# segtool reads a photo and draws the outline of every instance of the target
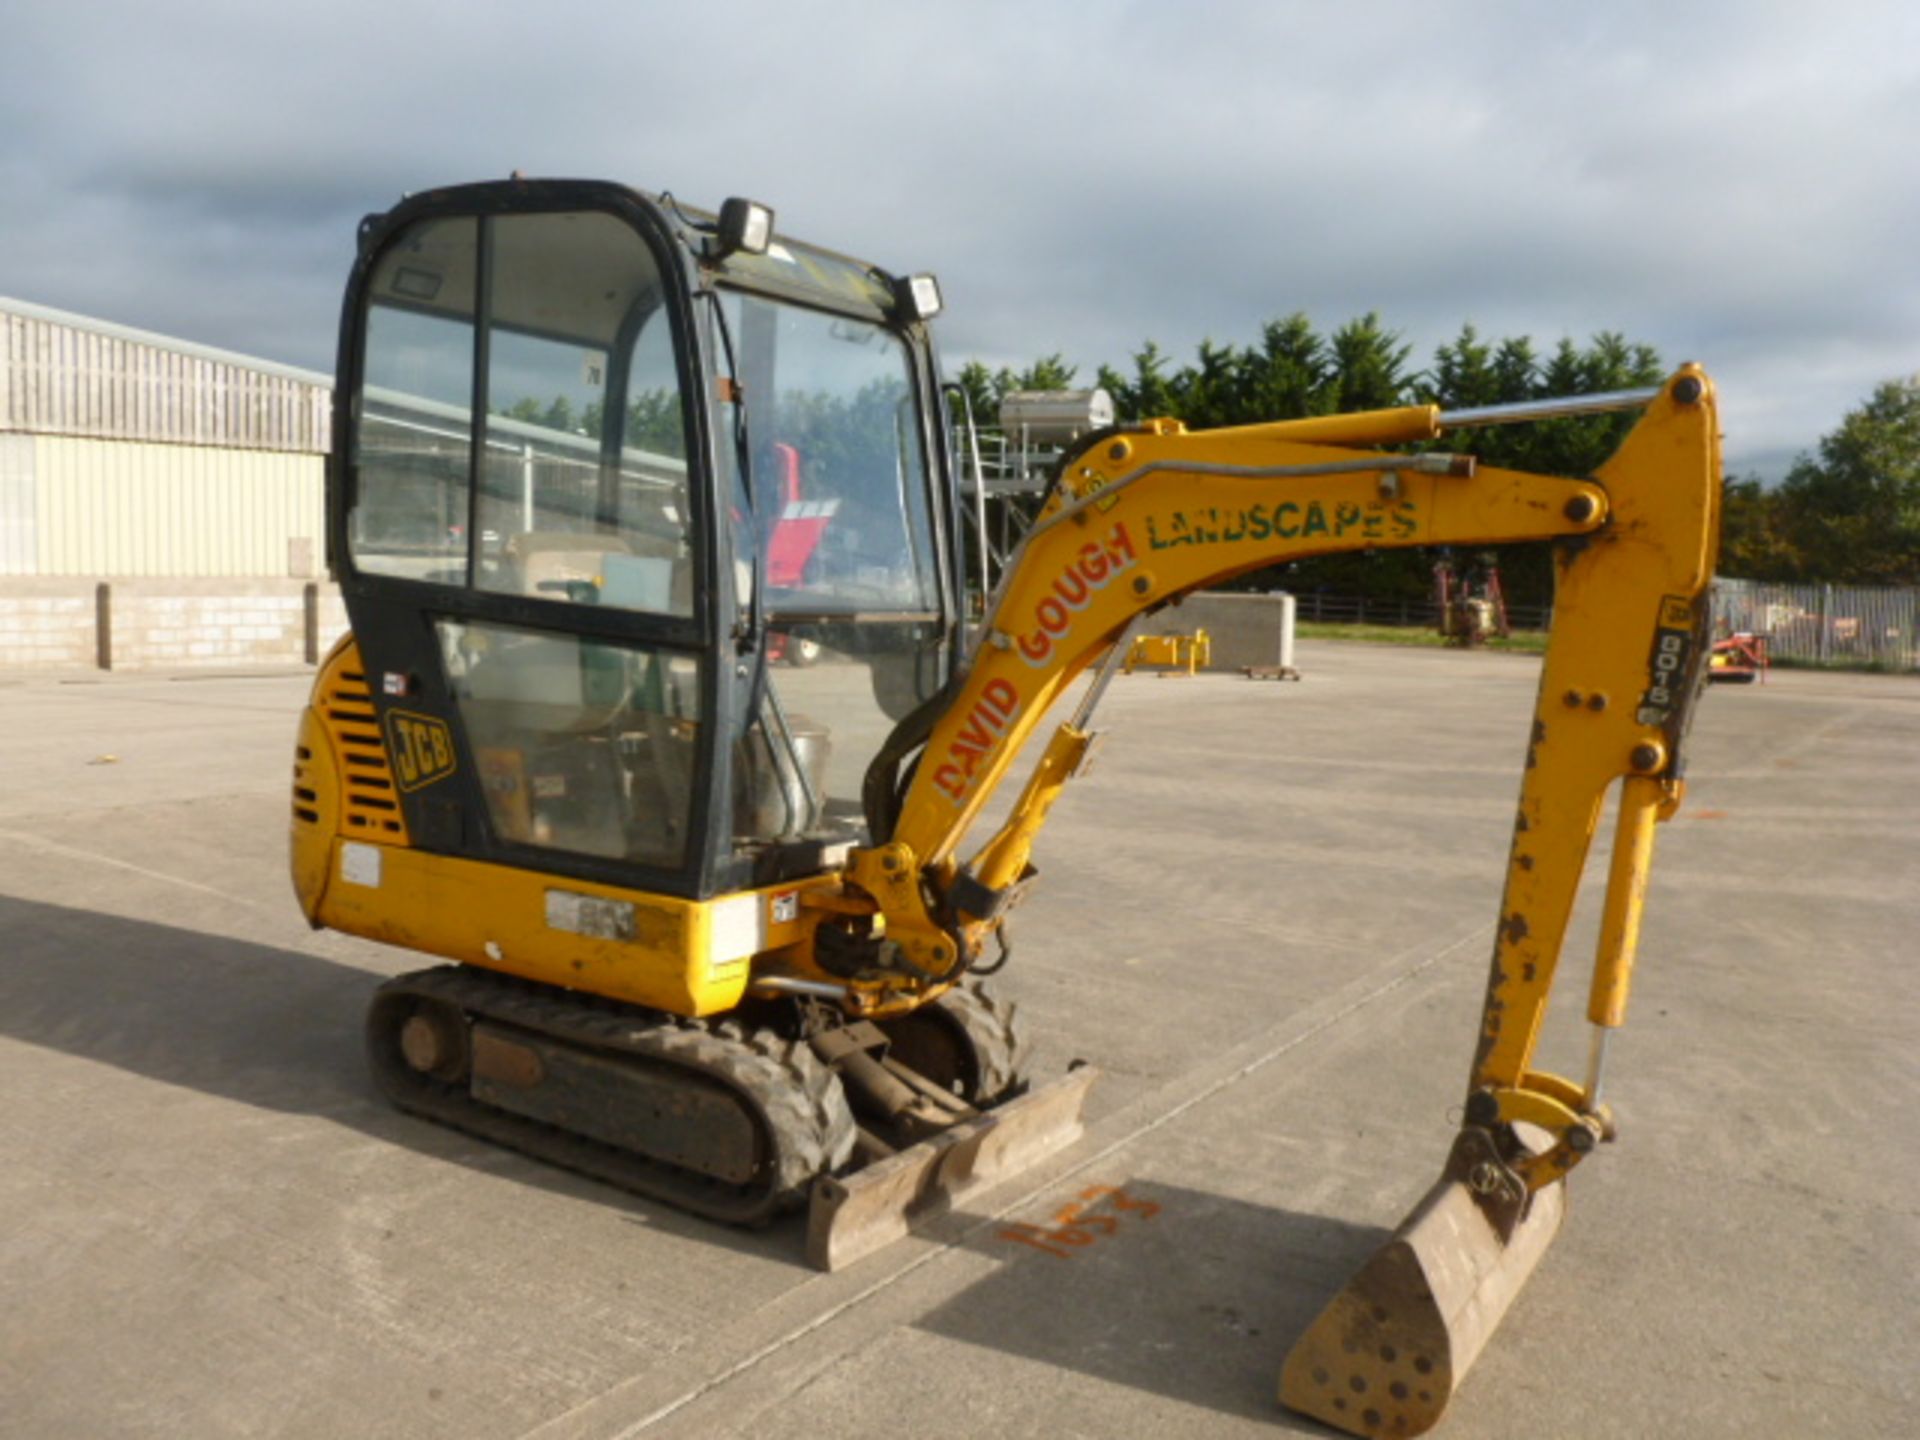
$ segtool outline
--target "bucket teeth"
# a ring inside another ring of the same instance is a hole
[[[1493,1217],[1470,1179],[1458,1177],[1460,1165],[1450,1162],[1447,1174],[1426,1194],[1400,1227],[1333,1299],[1291,1350],[1282,1369],[1279,1398],[1287,1407],[1358,1436],[1409,1436],[1424,1433],[1438,1421],[1458,1386],[1557,1233],[1565,1208],[1563,1181],[1543,1187],[1518,1215],[1495,1204]]]

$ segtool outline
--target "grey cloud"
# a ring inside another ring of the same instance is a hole
[[[16,64],[0,96],[1,292],[309,366],[326,367],[355,221],[408,189],[522,170],[615,177],[703,202],[747,192],[776,205],[784,229],[900,267],[937,269],[949,293],[945,353],[1017,362],[1059,349],[1090,373],[1152,339],[1183,359],[1203,337],[1246,344],[1265,320],[1303,309],[1325,328],[1375,309],[1425,358],[1463,323],[1551,342],[1616,329],[1720,375],[1733,463],[1807,449],[1879,380],[1914,369],[1920,274],[1911,261],[1920,197],[1903,180],[1920,110],[1920,16],[1893,1],[1823,10],[1777,4],[1621,4],[1575,11],[1508,0],[1339,7],[1243,0],[1204,6],[981,4],[958,11],[861,2],[814,7],[739,0],[721,22],[677,7],[343,2],[324,8],[125,4],[31,8],[8,33]]]

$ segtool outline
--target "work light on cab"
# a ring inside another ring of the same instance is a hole
[[[919,322],[930,320],[942,310],[943,304],[938,282],[932,274],[921,274],[903,278],[896,282],[896,294],[898,306],[904,318]]]
[[[720,212],[717,239],[721,258],[739,252],[760,255],[767,253],[773,237],[774,213],[770,207],[741,197],[730,197],[723,202]]]

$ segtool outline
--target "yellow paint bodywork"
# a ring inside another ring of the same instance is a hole
[[[1205,585],[1288,560],[1347,550],[1552,539],[1595,533],[1609,518],[1609,492],[1598,483],[1481,466],[1476,473],[1422,473],[1414,457],[1347,447],[1431,438],[1439,412],[1426,406],[1201,432],[1162,419],[1083,454],[1039,516],[1003,584],[965,681],[933,731],[904,799],[891,847],[912,863],[882,873],[874,850],[854,851],[847,876],[878,901],[888,935],[916,964],[940,974],[956,953],[945,926],[927,909],[920,870],[944,885],[961,864],[955,850],[1026,740],[1067,687],[1114,643],[1137,616]],[[1022,874],[1037,825],[1017,817],[970,867],[979,882],[996,889]],[[987,926],[964,927],[968,946],[977,949]],[[1342,473],[1287,474],[1331,467],[1349,467]],[[1038,791],[1051,799],[1057,781]]]
[[[389,819],[378,798],[395,787],[366,687],[351,639],[338,645],[321,668],[297,741],[290,859],[295,891],[309,922],[399,947],[688,1016],[716,1015],[740,1004],[754,957],[798,962],[819,913],[804,903],[807,892],[839,888],[832,875],[697,902],[413,849],[396,805]]]
[[[1613,522],[1587,546],[1561,553],[1557,566],[1554,622],[1539,689],[1470,1089],[1538,1088],[1529,1069],[1584,867],[1610,789],[1621,790],[1620,841],[1613,854],[1590,1004],[1594,1023],[1611,1028],[1622,1021],[1655,822],[1676,813],[1684,786],[1669,764],[1679,737],[1669,733],[1669,718],[1641,714],[1662,634],[1691,633],[1695,648],[1707,644],[1703,622],[1718,548],[1721,474],[1717,415],[1711,383],[1691,366],[1675,379],[1596,477],[1609,493]],[[1699,398],[1683,403],[1674,392],[1691,381]]]
[[[1143,611],[1242,572],[1315,554],[1357,549],[1549,539],[1593,531],[1605,517],[1607,494],[1596,484],[1483,467],[1473,478],[1412,473],[1408,457],[1295,443],[1277,426],[1247,431],[1145,434],[1119,441],[1077,480],[1085,499],[1061,520],[1059,502],[1043,512],[999,598],[963,689],[934,730],[895,835],[930,865],[946,859],[997,784],[1010,760],[1056,698]],[[1244,478],[1182,467],[1312,467],[1332,463],[1372,465],[1372,470],[1292,479]],[[1010,714],[981,746],[973,737],[992,713],[994,692],[1011,695]],[[1578,498],[1592,506],[1588,518],[1575,522],[1565,511]],[[1115,488],[1129,473],[1162,466],[1122,491]],[[1384,472],[1396,476],[1390,497],[1382,495]]]
[[[1210,635],[1202,628],[1193,634],[1138,635],[1134,637],[1124,663],[1124,672],[1130,674],[1143,665],[1171,673],[1193,675],[1211,663]]]
[[[317,906],[326,886],[333,858],[332,842],[339,811],[339,780],[337,759],[318,711],[310,704],[301,714],[298,730],[294,782],[295,789],[289,847],[291,875],[296,895],[310,923],[318,925]]]
[[[316,913],[321,924],[386,943],[534,980],[688,1016],[709,1016],[735,1008],[745,994],[753,957],[792,947],[804,937],[801,920],[773,920],[775,902],[796,892],[789,884],[705,901],[693,901],[396,847],[381,847],[377,886],[348,881],[347,841],[336,841],[333,873]]]
[[[997,921],[935,912],[928,901],[951,891],[964,866],[957,847],[1050,707],[1144,613],[1204,585],[1297,557],[1354,549],[1561,539],[1554,629],[1543,666],[1471,1090],[1493,1097],[1503,1119],[1588,1124],[1581,1087],[1531,1066],[1534,1047],[1585,859],[1609,788],[1625,779],[1624,839],[1615,854],[1591,1005],[1596,1024],[1617,1026],[1623,1015],[1654,824],[1678,808],[1683,785],[1670,766],[1686,705],[1646,714],[1651,651],[1663,634],[1699,633],[1718,542],[1718,421],[1710,382],[1691,366],[1672,378],[1612,459],[1588,480],[1479,468],[1350,447],[1432,439],[1443,417],[1427,406],[1194,433],[1164,419],[1101,443],[1077,459],[1025,540],[988,614],[984,639],[934,728],[905,794],[895,832],[851,853],[844,871],[712,901],[687,901],[415,851],[368,787],[366,742],[378,734],[350,644],[331,656],[302,727],[293,855],[294,880],[310,920],[424,952],[688,1015],[717,1014],[741,1001],[755,965],[804,979],[830,979],[813,963],[813,931],[829,918],[882,934],[907,963],[854,985],[850,1003],[878,1014],[923,1003],[950,984],[964,949],[978,956]],[[977,893],[1001,894],[1020,883],[1048,809],[1085,762],[1093,736],[1060,725],[1004,823],[964,865]],[[1542,1184],[1576,1163],[1564,1140],[1527,1178]],[[598,916],[589,934],[552,923],[558,911]],[[370,847],[380,850],[379,885],[365,885]],[[602,933],[606,913],[628,916],[623,934]]]

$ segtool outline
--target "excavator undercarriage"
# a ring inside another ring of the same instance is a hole
[[[398,976],[377,990],[365,1026],[370,1066],[384,1094],[399,1108],[634,1193],[725,1223],[756,1226],[809,1204],[808,1259],[821,1269],[840,1269],[905,1233],[911,1225],[1078,1138],[1081,1102],[1096,1073],[1090,1066],[1031,1094],[1024,1074],[1028,1039],[1014,1009],[978,982],[885,1022],[852,1021],[816,1003],[770,999],[712,1023],[663,1013],[465,966],[449,965]]]
[[[756,1225],[801,1202],[814,1177],[846,1164],[853,1152],[857,1126],[840,1086],[806,1043],[733,1019],[714,1024],[648,1012],[460,965],[406,974],[381,986],[368,1013],[367,1042],[374,1073],[385,1094],[402,1108],[628,1190],[724,1222]]]

